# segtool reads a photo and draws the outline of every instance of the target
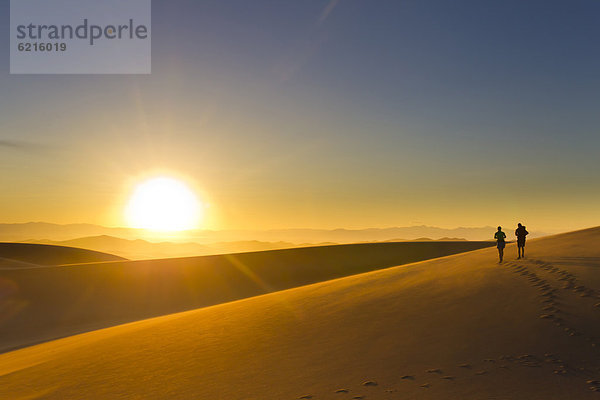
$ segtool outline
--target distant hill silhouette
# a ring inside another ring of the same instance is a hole
[[[333,245],[340,244],[331,242],[317,243],[308,243],[296,244],[289,242],[277,242],[245,241],[223,242],[203,244],[193,243],[160,242],[156,243],[140,239],[132,240],[119,238],[106,235],[102,235],[62,241],[38,240],[25,241],[29,243],[34,243],[83,248],[116,255],[133,260],[168,258],[187,257],[245,252],[260,251],[305,247]],[[435,240],[428,238],[419,238],[411,241],[467,241],[461,238],[442,238]],[[382,241],[384,242],[405,242],[410,240],[398,239]],[[378,243],[376,241],[367,243]]]
[[[163,242],[155,243],[139,239],[132,240],[104,235],[61,241],[42,240],[38,241],[26,241],[32,243],[39,243],[84,248],[117,255],[130,259],[151,259],[198,256],[219,254],[270,250],[301,247],[301,245],[285,242],[273,242],[245,241],[214,243],[207,244]]]
[[[17,261],[27,265],[31,264],[44,265],[58,265],[113,261],[122,261],[126,259],[114,255],[85,249],[51,245],[19,243],[0,243],[0,268],[7,265],[16,266],[12,261]]]
[[[466,241],[468,240],[464,238],[448,237],[443,237],[438,239],[434,239],[427,237],[421,237],[423,238],[418,238],[411,240],[414,241]]]

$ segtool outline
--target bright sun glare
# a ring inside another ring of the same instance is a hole
[[[138,185],[130,199],[126,211],[126,216],[129,226],[135,228],[140,228],[157,231],[177,231],[197,228],[201,215],[201,209],[199,201],[193,191],[184,182],[168,177],[157,177],[145,181]]]

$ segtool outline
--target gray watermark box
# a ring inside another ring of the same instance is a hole
[[[10,17],[10,74],[151,74],[151,0],[11,0]]]

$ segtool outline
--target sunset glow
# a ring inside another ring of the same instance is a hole
[[[130,199],[125,212],[129,226],[133,228],[139,228],[157,231],[178,231],[197,228],[201,218],[201,206],[195,193],[184,183],[176,179],[168,177],[157,177],[145,181],[138,185]]]

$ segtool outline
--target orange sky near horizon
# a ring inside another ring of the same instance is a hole
[[[524,193],[518,196],[505,195],[502,189],[485,193],[473,191],[456,183],[436,181],[435,186],[412,188],[408,176],[404,184],[370,180],[366,177],[354,176],[335,183],[335,176],[320,175],[309,171],[297,172],[287,180],[277,172],[270,183],[265,177],[252,177],[252,173],[245,171],[239,179],[210,178],[210,171],[191,171],[187,174],[166,168],[152,168],[140,168],[139,173],[131,175],[99,168],[73,170],[59,176],[43,171],[28,179],[13,177],[8,184],[15,190],[0,198],[0,222],[11,223],[38,221],[57,223],[92,223],[105,226],[127,226],[125,210],[136,185],[153,176],[170,176],[185,181],[196,194],[204,209],[204,217],[197,228],[204,229],[257,229],[312,228],[333,229],[340,228],[357,229],[373,227],[378,228],[397,226],[426,225],[446,228],[506,225],[511,227],[519,220],[536,229],[552,232],[572,230],[597,225],[600,220],[600,213],[594,204],[571,199],[558,191],[552,196],[545,192]]]
[[[188,183],[205,206],[201,229],[358,228],[428,225],[447,228],[526,224],[531,230],[557,232],[600,225],[599,113],[600,54],[597,50],[597,4],[552,2],[539,7],[535,2],[445,2],[436,0],[424,2],[338,2],[329,10],[329,1],[283,2],[177,2],[153,4],[152,75],[106,75],[9,75],[6,43],[0,45],[0,109],[0,222],[92,223],[107,226],[126,226],[125,208],[137,183],[157,174],[171,175]]]

